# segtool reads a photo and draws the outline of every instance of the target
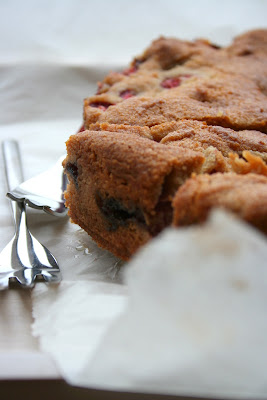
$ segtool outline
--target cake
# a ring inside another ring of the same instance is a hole
[[[168,226],[173,225],[178,227],[204,222],[213,207],[220,207],[232,212],[266,234],[267,228],[267,30],[254,30],[237,37],[230,46],[222,48],[202,38],[191,42],[162,37],[154,41],[142,55],[134,59],[128,68],[120,73],[111,71],[98,85],[97,94],[84,99],[84,126],[78,133],[71,136],[67,142],[67,156],[63,163],[69,182],[65,197],[71,220],[82,228],[101,246],[123,259],[127,260],[144,244]]]

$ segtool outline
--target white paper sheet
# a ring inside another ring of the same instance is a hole
[[[72,384],[81,386],[130,391],[207,396],[221,396],[232,398],[265,398],[267,391],[267,361],[266,357],[267,339],[267,271],[266,267],[267,249],[266,238],[248,226],[221,212],[215,212],[205,226],[167,230],[147,246],[124,268],[126,276],[125,286],[113,283],[81,282],[64,282],[57,288],[39,286],[34,290],[33,299],[35,321],[33,327],[34,334],[39,336],[42,349],[52,355],[64,377]]]

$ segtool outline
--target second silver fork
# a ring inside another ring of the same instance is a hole
[[[10,279],[15,279],[24,287],[32,287],[37,276],[41,276],[46,282],[60,282],[61,276],[58,264],[55,258],[49,250],[44,246],[32,235],[27,226],[26,209],[24,202],[11,201],[15,225],[15,234],[13,238],[2,251],[0,255],[0,290],[8,288]],[[9,140],[3,142],[2,146],[8,190],[11,190],[23,181],[21,162],[18,145],[16,141]]]

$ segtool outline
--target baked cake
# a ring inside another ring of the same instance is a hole
[[[134,59],[129,68],[121,72],[111,72],[98,86],[97,94],[84,100],[84,125],[80,132],[71,136],[67,143],[67,156],[63,165],[70,181],[65,196],[71,220],[81,226],[100,245],[123,259],[128,259],[141,246],[169,225],[182,226],[204,221],[210,209],[217,206],[228,209],[267,234],[267,30],[255,30],[237,37],[230,46],[222,48],[202,39],[191,42],[162,37],[157,40],[140,56]]]

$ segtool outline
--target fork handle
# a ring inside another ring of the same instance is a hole
[[[23,178],[22,165],[19,147],[17,140],[6,140],[2,142],[3,158],[4,158],[5,170],[7,186],[8,191],[13,189],[23,182]]]
[[[6,140],[2,142],[2,149],[4,162],[7,190],[9,191],[17,187],[20,183],[24,181],[23,177],[22,166],[21,158],[20,153],[18,142],[14,140]],[[15,222],[18,212],[20,212],[18,205],[16,201],[11,201],[11,205]]]

